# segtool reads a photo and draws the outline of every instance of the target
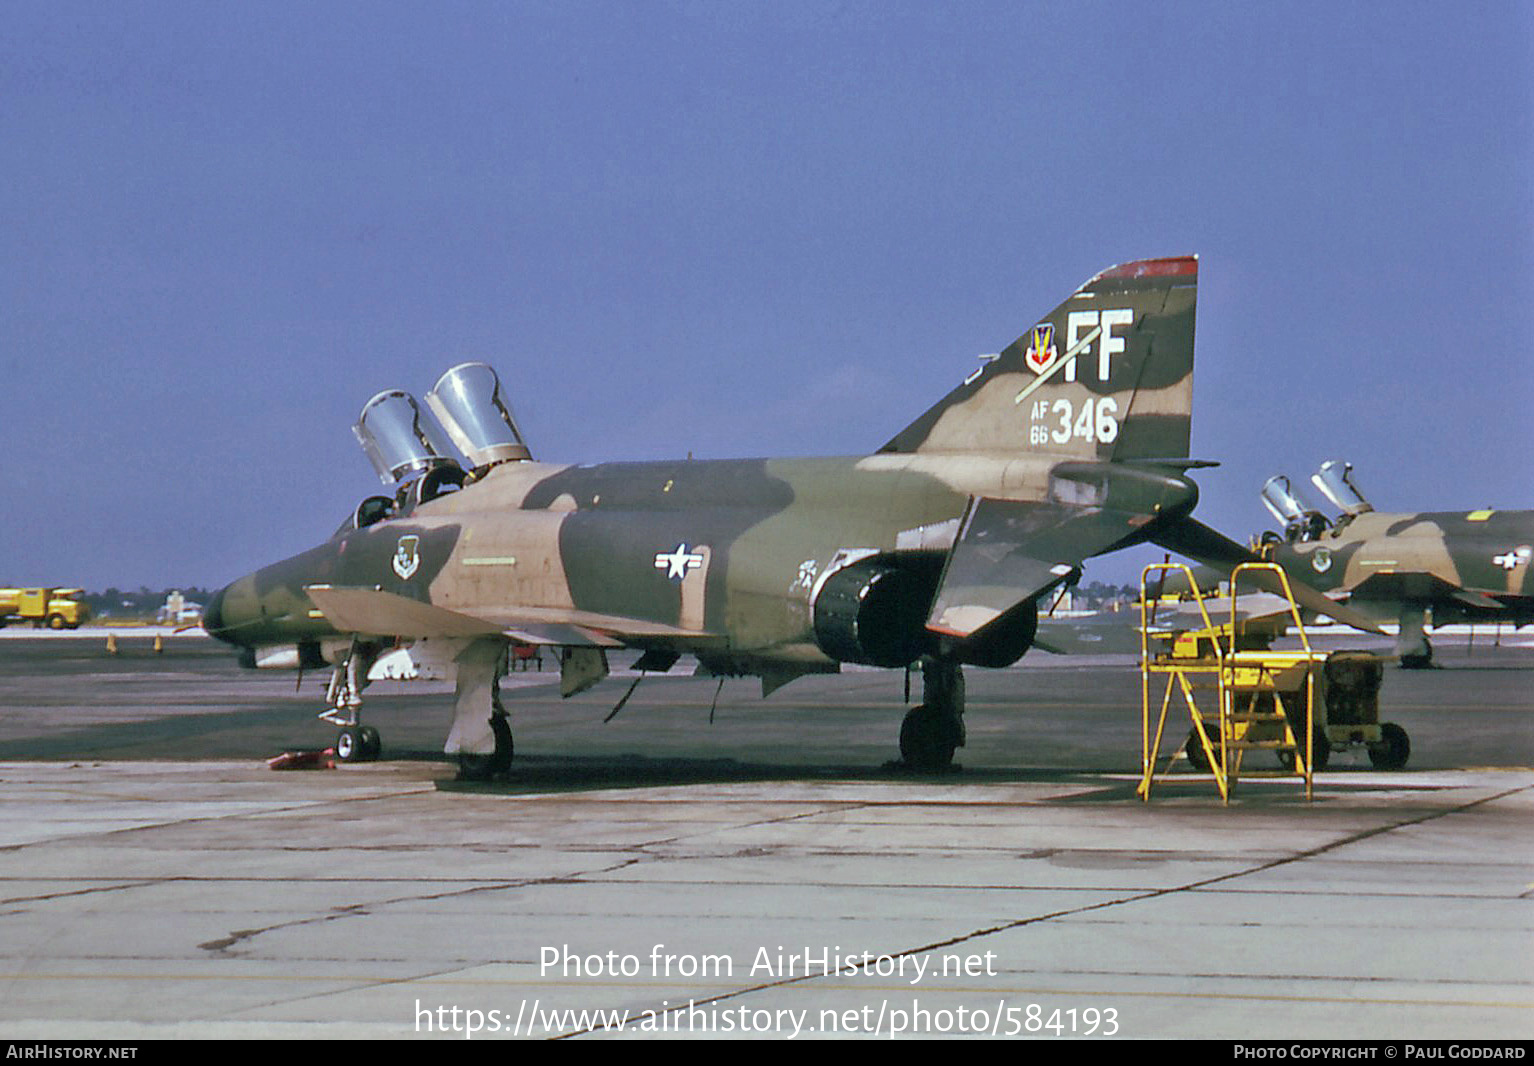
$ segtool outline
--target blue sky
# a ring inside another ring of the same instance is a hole
[[[1202,519],[1241,539],[1269,523],[1256,492],[1277,471],[1302,482],[1324,459],[1345,458],[1381,510],[1534,507],[1528,476],[1534,404],[1534,6],[1526,3],[650,3],[7,4],[0,41],[0,381],[0,424],[10,441],[0,583],[124,586],[215,585],[322,540],[377,481],[349,431],[364,401],[384,387],[424,393],[448,365],[477,358],[497,366],[536,457],[552,460],[861,454],[876,447],[1103,266],[1148,255],[1201,254],[1193,453],[1225,464],[1200,474]],[[1099,560],[1087,579],[1128,580],[1139,563]]]

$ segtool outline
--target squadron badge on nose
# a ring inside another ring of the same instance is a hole
[[[403,580],[408,580],[417,570],[420,564],[418,535],[404,535],[399,540],[392,561],[392,567],[395,573]]]

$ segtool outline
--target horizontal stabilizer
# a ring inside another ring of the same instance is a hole
[[[1157,532],[1151,539],[1158,546],[1216,568],[1226,573],[1241,563],[1260,561],[1260,557],[1245,546],[1229,538],[1210,527],[1190,517]]]
[[[929,630],[966,639],[1016,606],[1076,575],[1083,559],[1103,551],[1135,533],[1142,516],[1122,512],[976,497],[972,499],[963,520],[926,623]]]

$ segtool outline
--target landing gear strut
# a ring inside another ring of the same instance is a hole
[[[1426,634],[1426,612],[1422,607],[1407,606],[1402,609],[1399,619],[1399,629],[1396,650],[1402,669],[1428,669],[1432,667],[1433,650]]]
[[[500,697],[499,682],[505,671],[505,643],[499,640],[475,640],[456,657],[455,720],[444,750],[449,754],[458,756],[459,780],[486,781],[509,770],[514,754],[514,743],[508,715]]]
[[[381,738],[376,728],[360,725],[361,691],[368,683],[367,673],[379,651],[378,646],[354,639],[344,659],[336,664],[326,692],[326,709],[317,717],[341,727],[334,746],[337,758],[344,762],[372,761],[381,753]]]
[[[925,658],[922,662],[923,686],[923,702],[906,713],[900,730],[899,743],[903,763],[906,768],[924,772],[943,771],[952,767],[954,751],[965,744],[965,730],[963,720],[965,687],[961,666],[953,661]]]

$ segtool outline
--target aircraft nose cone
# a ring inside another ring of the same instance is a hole
[[[226,587],[216,591],[205,606],[202,617],[202,626],[209,635],[221,640],[226,640],[226,632],[223,617],[223,604],[227,591]]]
[[[227,584],[214,594],[202,611],[202,628],[211,637],[238,648],[251,645],[261,622],[261,605],[253,593],[252,577],[243,577],[231,584]]]

